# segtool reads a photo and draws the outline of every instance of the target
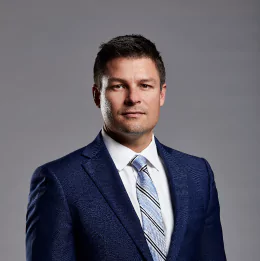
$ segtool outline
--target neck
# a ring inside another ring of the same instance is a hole
[[[106,133],[108,135],[113,139],[124,146],[125,146],[137,153],[139,153],[145,149],[150,143],[152,140],[152,138],[153,132],[151,131],[147,133],[143,133],[139,135],[123,134],[120,133],[120,134],[114,132],[110,130],[104,125],[104,130]]]

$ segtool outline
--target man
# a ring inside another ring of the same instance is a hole
[[[41,166],[34,172],[31,183],[27,215],[26,238],[27,261],[74,261],[101,260],[112,261],[116,260],[129,261],[141,260],[218,261],[226,260],[220,219],[218,198],[212,170],[206,160],[174,150],[160,143],[152,132],[159,118],[160,108],[164,104],[166,92],[165,69],[161,56],[152,42],[140,35],[127,35],[117,37],[102,45],[95,61],[93,95],[96,106],[100,108],[104,122],[103,128],[92,143],[59,159]]]

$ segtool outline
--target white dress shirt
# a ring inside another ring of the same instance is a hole
[[[136,191],[136,182],[138,173],[129,163],[132,158],[136,155],[142,154],[147,160],[147,167],[154,184],[156,188],[161,208],[162,216],[164,222],[165,228],[166,251],[168,252],[174,223],[173,216],[173,211],[171,201],[169,188],[166,174],[164,168],[163,163],[159,156],[157,152],[156,145],[153,134],[151,143],[141,152],[137,153],[125,146],[117,142],[113,139],[102,129],[102,134],[104,142],[116,167],[133,206],[142,225],[142,221],[139,203],[138,203]]]

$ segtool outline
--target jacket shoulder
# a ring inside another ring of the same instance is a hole
[[[54,176],[65,176],[69,173],[76,172],[80,170],[81,170],[81,164],[84,163],[85,158],[82,154],[82,153],[86,147],[85,145],[84,147],[80,148],[54,160],[48,162],[36,168],[34,172],[33,176],[37,175],[42,172],[50,172],[54,174],[56,175]]]
[[[200,170],[205,170],[207,165],[207,161],[202,157],[201,157],[177,150],[167,146],[163,144],[161,144],[161,145],[166,152],[167,150],[167,154],[172,156],[171,157],[175,160],[175,162],[180,164],[188,168],[194,168]]]

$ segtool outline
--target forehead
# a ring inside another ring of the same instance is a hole
[[[129,58],[121,57],[119,58],[115,58],[108,62],[106,66],[106,70],[105,74],[108,78],[113,76],[114,77],[122,77],[126,79],[135,77],[136,78],[152,77],[157,80],[159,80],[159,74],[156,66],[154,61],[151,59],[146,57],[138,58]]]

